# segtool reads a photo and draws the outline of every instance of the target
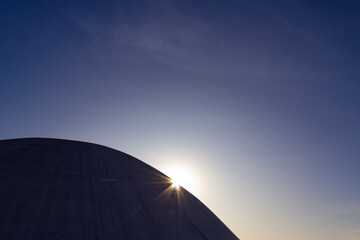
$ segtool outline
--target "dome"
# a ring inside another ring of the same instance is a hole
[[[0,140],[0,233],[1,239],[77,239],[90,240],[94,239],[117,240],[121,239],[132,240],[173,239],[190,240],[194,239],[219,240],[227,240],[238,239],[210,210],[195,197],[184,189],[173,190],[168,177],[154,168],[131,156],[116,150],[95,144],[76,141],[40,138],[27,138],[23,139]]]

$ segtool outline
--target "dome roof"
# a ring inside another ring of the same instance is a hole
[[[65,140],[40,138],[27,138],[0,141],[0,233],[1,239],[80,239],[88,240],[93,239],[132,239],[137,240],[144,239],[173,239],[190,240],[194,239],[221,240],[238,239],[211,211],[194,196],[182,188],[178,191],[171,188],[168,177],[154,168],[131,156],[111,148],[89,143]]]

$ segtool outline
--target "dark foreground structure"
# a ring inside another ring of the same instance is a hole
[[[184,189],[174,190],[168,178],[160,172],[139,160],[124,153],[99,145],[75,141],[39,138],[0,140],[0,239],[37,240],[47,239],[88,240],[96,239],[111,240],[150,240],[154,239],[205,240],[233,240],[238,239],[214,214],[197,199]]]

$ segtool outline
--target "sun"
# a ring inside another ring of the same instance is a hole
[[[171,178],[171,185],[174,190],[180,190],[181,188],[182,187],[188,190],[193,191],[196,185],[196,181],[193,174],[192,175],[190,170],[183,167],[175,166],[173,166],[166,171],[165,171],[167,175]]]
[[[174,180],[172,178],[171,180],[171,185],[173,189],[178,190],[180,189],[180,184]]]

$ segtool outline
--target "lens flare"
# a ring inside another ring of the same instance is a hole
[[[180,189],[180,184],[174,180],[172,178],[171,181],[172,185],[171,185],[173,189],[178,190]]]
[[[196,184],[196,182],[193,176],[189,170],[181,167],[176,166],[174,166],[165,171],[171,179],[171,185],[174,190],[180,190],[181,188],[182,187],[188,190],[193,190]]]

